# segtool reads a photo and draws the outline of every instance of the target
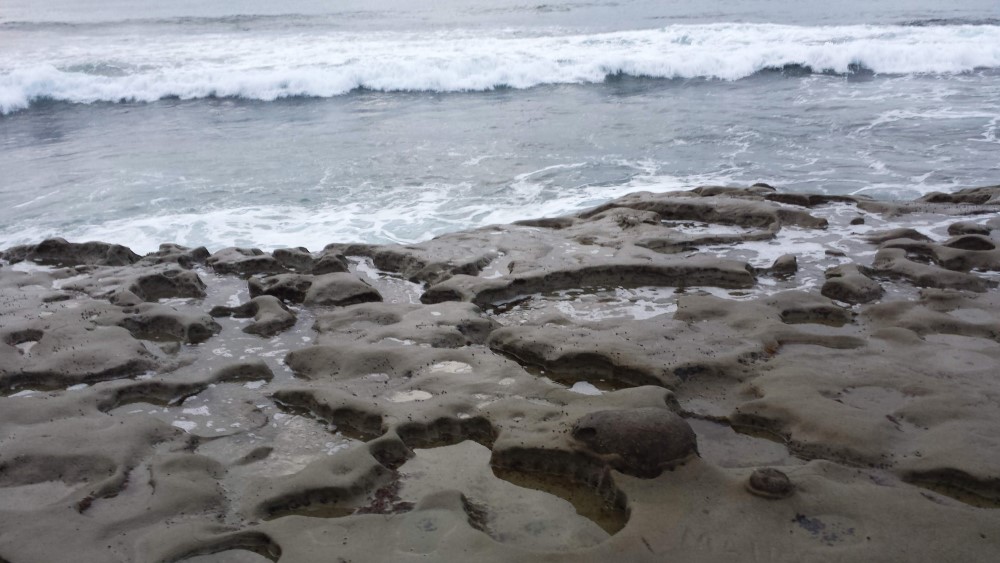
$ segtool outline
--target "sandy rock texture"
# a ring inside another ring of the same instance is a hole
[[[0,257],[0,561],[304,563],[335,561],[989,561],[1000,554],[1000,187],[975,188],[903,202],[785,193],[761,183],[749,188],[706,186],[685,193],[635,193],[573,216],[535,219],[446,235],[415,245],[331,244],[322,249],[192,249],[169,243],[144,258],[117,244],[55,240],[5,250]]]

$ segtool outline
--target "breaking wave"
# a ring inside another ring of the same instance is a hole
[[[78,103],[135,101],[146,102],[167,98],[235,97],[268,101],[286,97],[335,97],[355,90],[461,92],[508,88],[521,89],[547,84],[599,83],[616,76],[736,80],[774,69],[843,74],[952,74],[1000,67],[1000,25],[800,26],[728,23],[697,25],[674,25],[659,29],[590,34],[507,30],[486,36],[473,32],[381,33],[298,32],[248,36],[235,33],[176,34],[157,36],[96,34],[79,37],[60,46],[9,48],[0,53],[0,115],[16,111],[42,99]]]

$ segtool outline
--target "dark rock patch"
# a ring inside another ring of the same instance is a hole
[[[142,258],[124,246],[99,242],[72,243],[60,238],[54,238],[45,240],[35,245],[18,246],[6,250],[3,254],[4,259],[12,263],[24,261],[29,261],[44,265],[61,266],[78,266],[82,265],[97,266],[123,266],[133,264]]]
[[[261,295],[244,304],[236,307],[229,307],[219,306],[212,309],[209,314],[214,317],[220,317],[233,316],[237,318],[253,318],[253,322],[243,329],[243,332],[254,334],[264,337],[270,337],[294,326],[297,317],[278,298],[271,295]]]
[[[145,301],[155,301],[166,298],[200,298],[205,297],[205,284],[196,273],[187,270],[173,269],[166,269],[156,272],[137,276],[128,287],[129,291]]]
[[[960,221],[951,224],[948,228],[948,234],[952,236],[967,235],[983,235],[988,236],[993,229],[989,225],[976,223],[969,221]]]
[[[257,274],[274,274],[286,272],[286,268],[272,256],[268,255],[259,249],[230,247],[218,251],[206,259],[206,263],[216,272],[222,274],[231,274],[246,278]]]
[[[794,492],[794,486],[786,474],[779,470],[772,468],[764,468],[753,471],[747,481],[747,490],[757,496],[770,499],[779,499],[791,496]]]
[[[697,454],[696,437],[689,424],[676,414],[666,409],[644,408],[622,411],[600,411],[587,414],[574,424],[572,434],[584,447],[605,459],[615,469],[627,474],[645,478],[652,478]]]
[[[826,279],[821,289],[821,294],[832,299],[852,304],[869,303],[882,297],[884,291],[880,284],[865,273],[861,266],[854,264],[846,264],[826,270]]]

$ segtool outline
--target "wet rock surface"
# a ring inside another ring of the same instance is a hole
[[[991,560],[1000,550],[1000,289],[998,187],[976,188],[903,202],[785,193],[761,183],[750,188],[707,186],[686,193],[635,193],[582,213],[453,233],[415,245],[332,244],[321,250],[194,249],[168,244],[143,258],[115,244],[50,241],[4,250],[0,271],[0,561],[313,561],[484,560],[606,561],[851,560],[908,561]]]

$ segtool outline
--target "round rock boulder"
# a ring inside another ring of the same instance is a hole
[[[593,453],[606,460],[614,469],[629,475],[645,478],[652,478],[661,474],[663,470],[670,469],[697,454],[696,436],[689,424],[680,416],[667,409],[650,407],[626,410],[611,410],[594,412],[580,418],[573,426],[572,436]]]

